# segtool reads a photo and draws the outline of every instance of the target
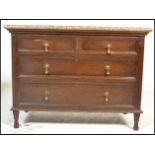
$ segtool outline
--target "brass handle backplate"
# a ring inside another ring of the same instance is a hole
[[[44,44],[44,49],[45,53],[48,53],[49,44],[46,42]]]
[[[107,44],[107,50],[106,54],[111,54],[111,50],[112,46],[111,44]]]
[[[46,90],[44,93],[44,100],[47,101],[49,100],[49,91]]]
[[[109,97],[110,93],[109,92],[105,92],[104,95],[104,99],[106,103],[109,101]]]
[[[105,67],[105,76],[110,76],[111,72],[110,74],[111,67],[108,65],[106,66]]]
[[[44,72],[47,76],[49,73],[49,66],[50,68],[49,64],[45,64],[44,67]]]

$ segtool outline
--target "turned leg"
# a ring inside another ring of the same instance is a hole
[[[19,111],[13,111],[14,119],[14,128],[19,128]]]
[[[140,129],[139,128],[139,124],[138,126],[140,115],[140,113],[134,113],[134,125],[133,129],[136,130]]]

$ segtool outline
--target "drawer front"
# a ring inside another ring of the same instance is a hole
[[[74,50],[75,42],[73,37],[68,37],[62,36],[56,37],[58,36],[43,36],[45,35],[39,36],[29,36],[25,35],[23,36],[18,36],[18,51],[24,51],[37,52],[41,51],[46,53],[51,52],[55,52],[53,51],[60,52],[60,51],[67,52],[73,52]]]
[[[80,48],[81,52],[86,53],[106,53],[106,52],[110,54],[111,51],[111,53],[116,52],[134,52],[135,50],[136,39],[134,38],[121,37],[117,37],[113,36],[114,37],[85,37],[81,38],[81,46]]]
[[[134,62],[126,61],[118,61],[94,60],[83,60],[77,59],[79,60],[67,59],[59,59],[32,57],[20,57],[20,62],[19,69],[20,73],[18,74],[33,75],[95,75],[100,76],[98,75],[105,76],[135,76],[135,66]]]
[[[59,107],[65,107],[69,106],[74,107],[76,106],[89,108],[90,107],[115,107],[133,105],[134,99],[134,85],[130,83],[130,84],[119,85],[119,84],[108,85],[104,85],[78,84],[79,85],[67,83],[63,84],[55,83],[49,84],[23,83],[21,84],[20,85],[20,100],[21,104],[32,105],[50,106]]]

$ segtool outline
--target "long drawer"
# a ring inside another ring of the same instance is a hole
[[[37,105],[41,106],[66,107],[79,107],[88,108],[92,107],[96,108],[113,107],[123,107],[134,106],[135,86],[135,84],[130,82],[131,83],[127,83],[99,84],[83,83],[79,84],[69,83],[62,83],[62,80],[59,84],[59,82],[53,83],[46,83],[42,82],[38,83],[33,83],[21,82],[20,85],[20,101],[21,105],[33,106],[37,106]]]
[[[114,60],[113,61],[109,60],[94,60],[68,59],[63,59],[63,57],[58,59],[49,58],[45,57],[20,57],[19,70],[19,74],[32,75],[82,75],[109,76],[135,76],[135,63],[134,61]]]

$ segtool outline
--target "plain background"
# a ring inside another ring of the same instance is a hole
[[[154,12],[154,0],[37,0],[39,1],[33,0],[0,0],[0,18],[7,19],[54,19],[71,18],[75,19],[77,18],[82,19],[80,18],[93,19],[97,18],[106,19],[153,19],[155,15]]]
[[[10,33],[8,33],[6,29],[3,28],[4,25],[11,24],[24,25],[28,24],[45,25],[70,25],[101,26],[105,26],[126,27],[145,27],[152,28],[153,32],[152,32],[148,34],[150,35],[146,36],[145,47],[144,63],[143,82],[143,94],[149,94],[149,98],[145,99],[145,103],[145,107],[143,107],[144,103],[142,103],[142,109],[146,111],[147,111],[145,108],[149,109],[148,108],[152,107],[151,109],[152,111],[148,110],[153,118],[153,108],[152,101],[154,101],[154,21],[152,20],[3,20],[1,24],[2,24],[1,31],[1,38],[2,36],[1,45],[1,86],[2,88],[6,88],[10,87],[11,89],[12,78],[11,80],[12,75],[11,64],[12,66],[11,53],[11,37]],[[5,104],[3,98],[8,96],[4,95],[2,97],[2,115],[4,119],[5,115],[4,114],[8,112],[8,110],[11,106],[6,109]],[[145,118],[145,121],[147,121],[147,118]],[[80,134],[83,131],[79,131]],[[147,105],[146,101],[148,101]],[[9,101],[6,102],[10,102],[10,99]]]
[[[148,136],[99,136],[95,136],[44,136],[11,136],[0,137],[0,141],[1,151],[6,154],[14,154],[12,153],[28,155],[29,154],[38,154],[36,155],[45,154],[65,154],[70,155],[74,154],[76,155],[83,154],[96,155],[111,154],[109,155],[116,154],[122,155],[127,154],[127,155],[136,154],[154,154],[154,137]],[[110,1],[104,5],[97,0],[95,4],[98,4],[98,9],[94,9],[94,4],[90,2],[87,8],[90,11],[86,11],[84,7],[81,8],[81,4],[89,2],[74,3],[73,1],[71,2],[75,7],[66,12],[67,8],[64,8],[64,4],[57,1],[57,5],[60,10],[64,9],[65,10],[60,12],[62,13],[56,14],[57,18],[61,18],[68,14],[74,18],[79,17],[87,17],[88,13],[90,18],[95,18],[99,12],[98,18],[105,16],[108,16],[112,18],[120,16],[126,18],[127,18],[126,14],[123,13],[123,11],[128,10],[128,17],[136,18],[140,16],[142,18],[153,17],[152,11],[154,10],[153,1],[149,2],[141,1],[129,1],[128,3],[125,1],[121,1],[126,7],[119,11],[114,12],[114,15],[110,14],[108,5],[111,9],[116,6],[115,3],[119,3],[122,9],[122,3],[116,2],[113,3]],[[154,26],[153,21],[145,20],[140,21],[138,20],[131,21],[123,20],[117,21],[110,20],[106,21],[48,21],[2,21],[2,25],[5,24],[37,24],[76,25],[80,25],[121,26],[131,26],[146,27],[153,28]],[[154,36],[151,32],[146,38],[145,53],[144,76],[143,89],[148,89],[154,91]],[[1,32],[2,37],[1,44],[2,42],[1,51],[1,79],[1,85],[11,83],[11,67],[10,38],[10,34],[8,33],[2,27]],[[22,3],[22,5],[20,0],[20,5],[24,6],[22,9],[20,6],[18,11],[12,11],[12,5],[13,1],[4,0],[6,1],[2,4],[0,9],[1,13],[4,13],[0,15],[6,18],[12,17],[13,18],[19,17],[20,18],[28,17],[26,18],[34,18],[38,10],[40,13],[39,19],[43,17],[41,14],[43,11],[36,8],[37,11],[33,13],[33,9],[29,4],[33,4],[37,2],[28,1],[30,3]],[[48,14],[45,18],[52,18],[53,14],[49,12],[51,8],[55,12],[58,7],[54,7],[51,3],[51,5],[47,5],[47,9],[44,9],[44,12]],[[45,6],[42,4],[49,4],[44,1],[44,3],[38,2],[38,6]],[[137,12],[137,6],[132,4],[137,4],[142,3]],[[149,4],[150,9],[143,11]],[[76,15],[71,12],[79,10]],[[78,13],[83,11],[87,14],[80,14]],[[23,13],[19,13],[23,9]],[[11,13],[7,13],[9,9]],[[103,15],[103,9],[105,12]],[[154,97],[153,93],[152,95],[153,99]],[[6,6],[8,8],[6,11]]]

